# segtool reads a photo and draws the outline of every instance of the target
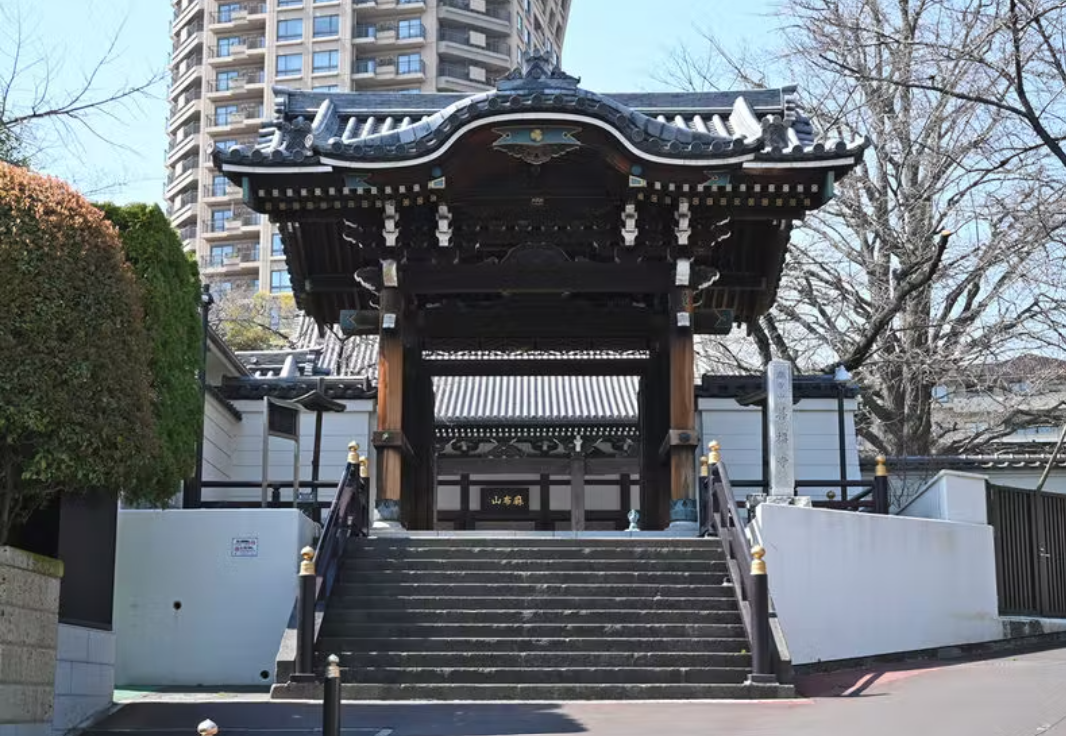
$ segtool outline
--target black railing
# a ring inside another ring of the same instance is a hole
[[[349,458],[317,545],[314,559],[317,579],[316,594],[316,610],[323,610],[336,579],[348,537],[352,535],[363,537],[369,536],[369,481],[361,472],[362,464]]]
[[[885,515],[889,513],[888,475],[878,476],[870,479],[850,480],[798,480],[794,483],[793,496],[798,496],[801,489],[831,487],[840,490],[840,498],[836,496],[837,490],[828,490],[826,499],[812,499],[811,504],[814,508],[872,513]],[[770,484],[764,480],[738,480],[731,483],[734,488],[745,488],[756,489],[763,494],[769,492]],[[850,495],[849,489],[862,489],[855,495]],[[746,503],[740,502],[740,508],[746,508]],[[749,522],[753,510],[748,510]]]
[[[737,598],[743,623],[749,642],[753,640],[756,624],[752,614],[751,601],[753,588],[751,547],[744,530],[747,523],[741,516],[724,463],[719,459],[710,463],[708,475],[700,477],[699,500],[701,515],[701,532],[715,535],[720,538],[726,558],[727,567],[737,593]],[[779,682],[789,682],[792,676],[791,663],[784,654],[785,648],[779,644],[777,632],[771,638],[771,660],[773,672]],[[771,622],[775,617],[772,600],[767,603]]]

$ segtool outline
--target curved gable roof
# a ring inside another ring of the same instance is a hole
[[[370,164],[413,165],[439,156],[460,133],[493,122],[525,118],[530,114],[545,120],[584,120],[607,130],[637,155],[653,160],[702,165],[715,161],[725,164],[759,160],[778,161],[856,159],[869,142],[866,138],[847,140],[827,138],[819,134],[811,120],[804,115],[795,87],[734,92],[605,95],[579,88],[579,80],[559,70],[547,56],[534,54],[497,84],[497,89],[474,95],[374,93],[315,93],[276,88],[275,122],[257,146],[238,146],[216,156],[216,164],[290,165],[319,163],[357,166]]]

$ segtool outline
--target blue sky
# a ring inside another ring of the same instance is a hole
[[[747,0],[741,3],[718,0],[575,0],[563,54],[565,70],[581,77],[584,87],[606,92],[645,91],[666,88],[653,74],[680,45],[702,45],[698,31],[705,28],[737,45],[758,40],[775,22],[771,17],[774,0]],[[117,35],[116,61],[105,68],[96,83],[98,90],[110,89],[140,79],[166,67],[170,45],[168,30],[173,8],[168,0],[59,0],[39,4],[29,0],[3,1],[6,7],[20,6],[27,35],[34,39],[36,55],[49,58],[58,86],[70,89],[81,82],[87,65],[104,55],[109,40]],[[45,151],[38,168],[71,181],[95,199],[110,199],[121,202],[142,201],[162,203],[167,114],[166,89],[161,84],[154,98],[120,111],[118,117],[97,116],[90,121],[98,136],[83,128],[73,128],[70,146]]]

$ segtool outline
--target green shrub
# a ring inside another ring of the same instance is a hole
[[[197,376],[201,361],[200,283],[196,264],[183,253],[180,239],[161,210],[155,205],[136,204],[127,206],[105,204],[100,206],[107,218],[118,228],[127,261],[132,268],[141,286],[144,309],[144,322],[150,347],[149,358],[153,397],[153,412],[161,445],[159,454],[149,476],[141,486],[142,500],[161,505],[178,491],[180,481],[194,474],[197,441],[201,428],[203,406]]]
[[[57,493],[102,490],[140,497],[142,484],[160,450],[152,409],[147,345],[138,285],[131,268],[125,263],[118,233],[99,211],[65,183],[6,164],[0,164],[0,302],[4,319],[0,320],[0,545],[6,541],[9,531]]]

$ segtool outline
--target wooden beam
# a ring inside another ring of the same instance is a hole
[[[564,359],[476,360],[436,359],[424,360],[424,367],[433,376],[595,376],[611,376],[642,375],[646,368],[646,360],[638,358],[631,359]]]
[[[442,308],[424,310],[415,317],[420,325],[419,334],[427,338],[577,338],[640,337],[661,334],[667,327],[667,317],[650,309],[637,307],[593,308],[584,305],[562,303],[537,309],[502,307],[498,310]]]
[[[570,262],[548,269],[519,268],[503,265],[473,265],[447,266],[424,263],[409,263],[400,269],[400,286],[406,293],[443,295],[473,293],[666,293],[672,282],[672,264],[653,262],[613,264]],[[304,294],[322,294],[350,293],[360,287],[353,275],[340,273],[307,275],[303,282]],[[764,291],[768,286],[763,275],[748,273],[724,273],[706,292],[743,291]]]

